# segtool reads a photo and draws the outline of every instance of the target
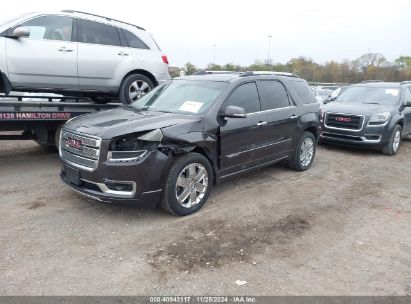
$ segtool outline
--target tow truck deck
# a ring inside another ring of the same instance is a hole
[[[92,112],[106,110],[120,106],[122,103],[113,103],[99,104],[85,98],[73,97],[30,96],[18,96],[20,95],[10,96],[0,95],[0,140],[34,140],[39,144],[43,146],[53,146],[58,144],[59,133],[62,126],[66,121],[74,117]],[[14,135],[15,131],[22,133]],[[7,134],[12,130],[13,134]]]

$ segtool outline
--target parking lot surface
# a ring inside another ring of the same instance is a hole
[[[174,217],[160,210],[140,210],[136,208],[99,203],[77,195],[59,181],[60,164],[57,153],[46,151],[32,142],[0,142],[0,295],[172,295],[191,294],[308,295],[411,295],[411,140],[404,140],[398,156],[388,157],[375,152],[323,146],[319,147],[313,167],[307,172],[297,173],[280,164],[229,180],[217,186],[208,202],[200,212],[185,218]]]

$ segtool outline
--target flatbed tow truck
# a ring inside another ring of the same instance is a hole
[[[58,147],[60,131],[65,122],[74,117],[92,112],[106,110],[120,106],[122,103],[97,103],[83,97],[26,96],[22,95],[5,96],[0,94],[0,140],[34,140],[40,145],[46,147]]]

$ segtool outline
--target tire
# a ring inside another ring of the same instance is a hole
[[[401,141],[402,135],[402,128],[400,125],[396,125],[390,137],[390,139],[387,143],[382,149],[382,153],[386,155],[392,156],[396,155],[399,149]]]
[[[133,74],[126,77],[123,81],[120,87],[119,92],[119,99],[121,103],[125,104],[129,104],[137,100],[153,89],[154,85],[151,80],[147,77],[143,75],[139,74]]]
[[[37,144],[46,150],[50,151],[54,151],[59,150],[60,142],[60,134],[63,127],[64,123],[61,123],[54,132],[51,129],[48,133],[47,137],[45,137],[39,138],[34,140]]]
[[[60,137],[61,131],[64,125],[64,123],[60,124],[58,128],[56,130],[54,134],[54,138],[55,146],[57,149],[58,151],[60,148]]]
[[[201,209],[207,200],[213,185],[213,171],[210,163],[207,158],[200,154],[196,153],[189,153],[176,158],[170,167],[166,182],[162,199],[160,205],[166,211],[172,214],[180,216],[186,216],[194,213]],[[191,179],[201,177],[200,171],[205,175],[200,179],[198,183],[192,182]],[[190,168],[194,168],[193,172]],[[178,183],[179,177],[181,181]]]
[[[311,132],[305,131],[301,137],[295,150],[292,158],[287,163],[288,167],[294,170],[299,171],[304,171],[308,170],[311,166],[315,157],[317,142],[314,136]],[[303,154],[305,150],[305,158]],[[306,146],[310,144],[312,146]]]

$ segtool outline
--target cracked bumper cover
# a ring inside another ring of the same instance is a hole
[[[64,183],[77,192],[85,196],[99,201],[111,203],[130,204],[146,208],[154,207],[160,202],[165,181],[165,173],[171,161],[171,157],[159,151],[150,151],[144,158],[136,162],[116,164],[109,163],[101,159],[96,170],[92,172],[86,171],[68,164],[63,161],[60,177]],[[130,184],[130,191],[123,192],[111,190],[106,186],[114,183]],[[79,177],[77,182],[73,183],[67,175],[68,168],[72,168],[79,172]]]

